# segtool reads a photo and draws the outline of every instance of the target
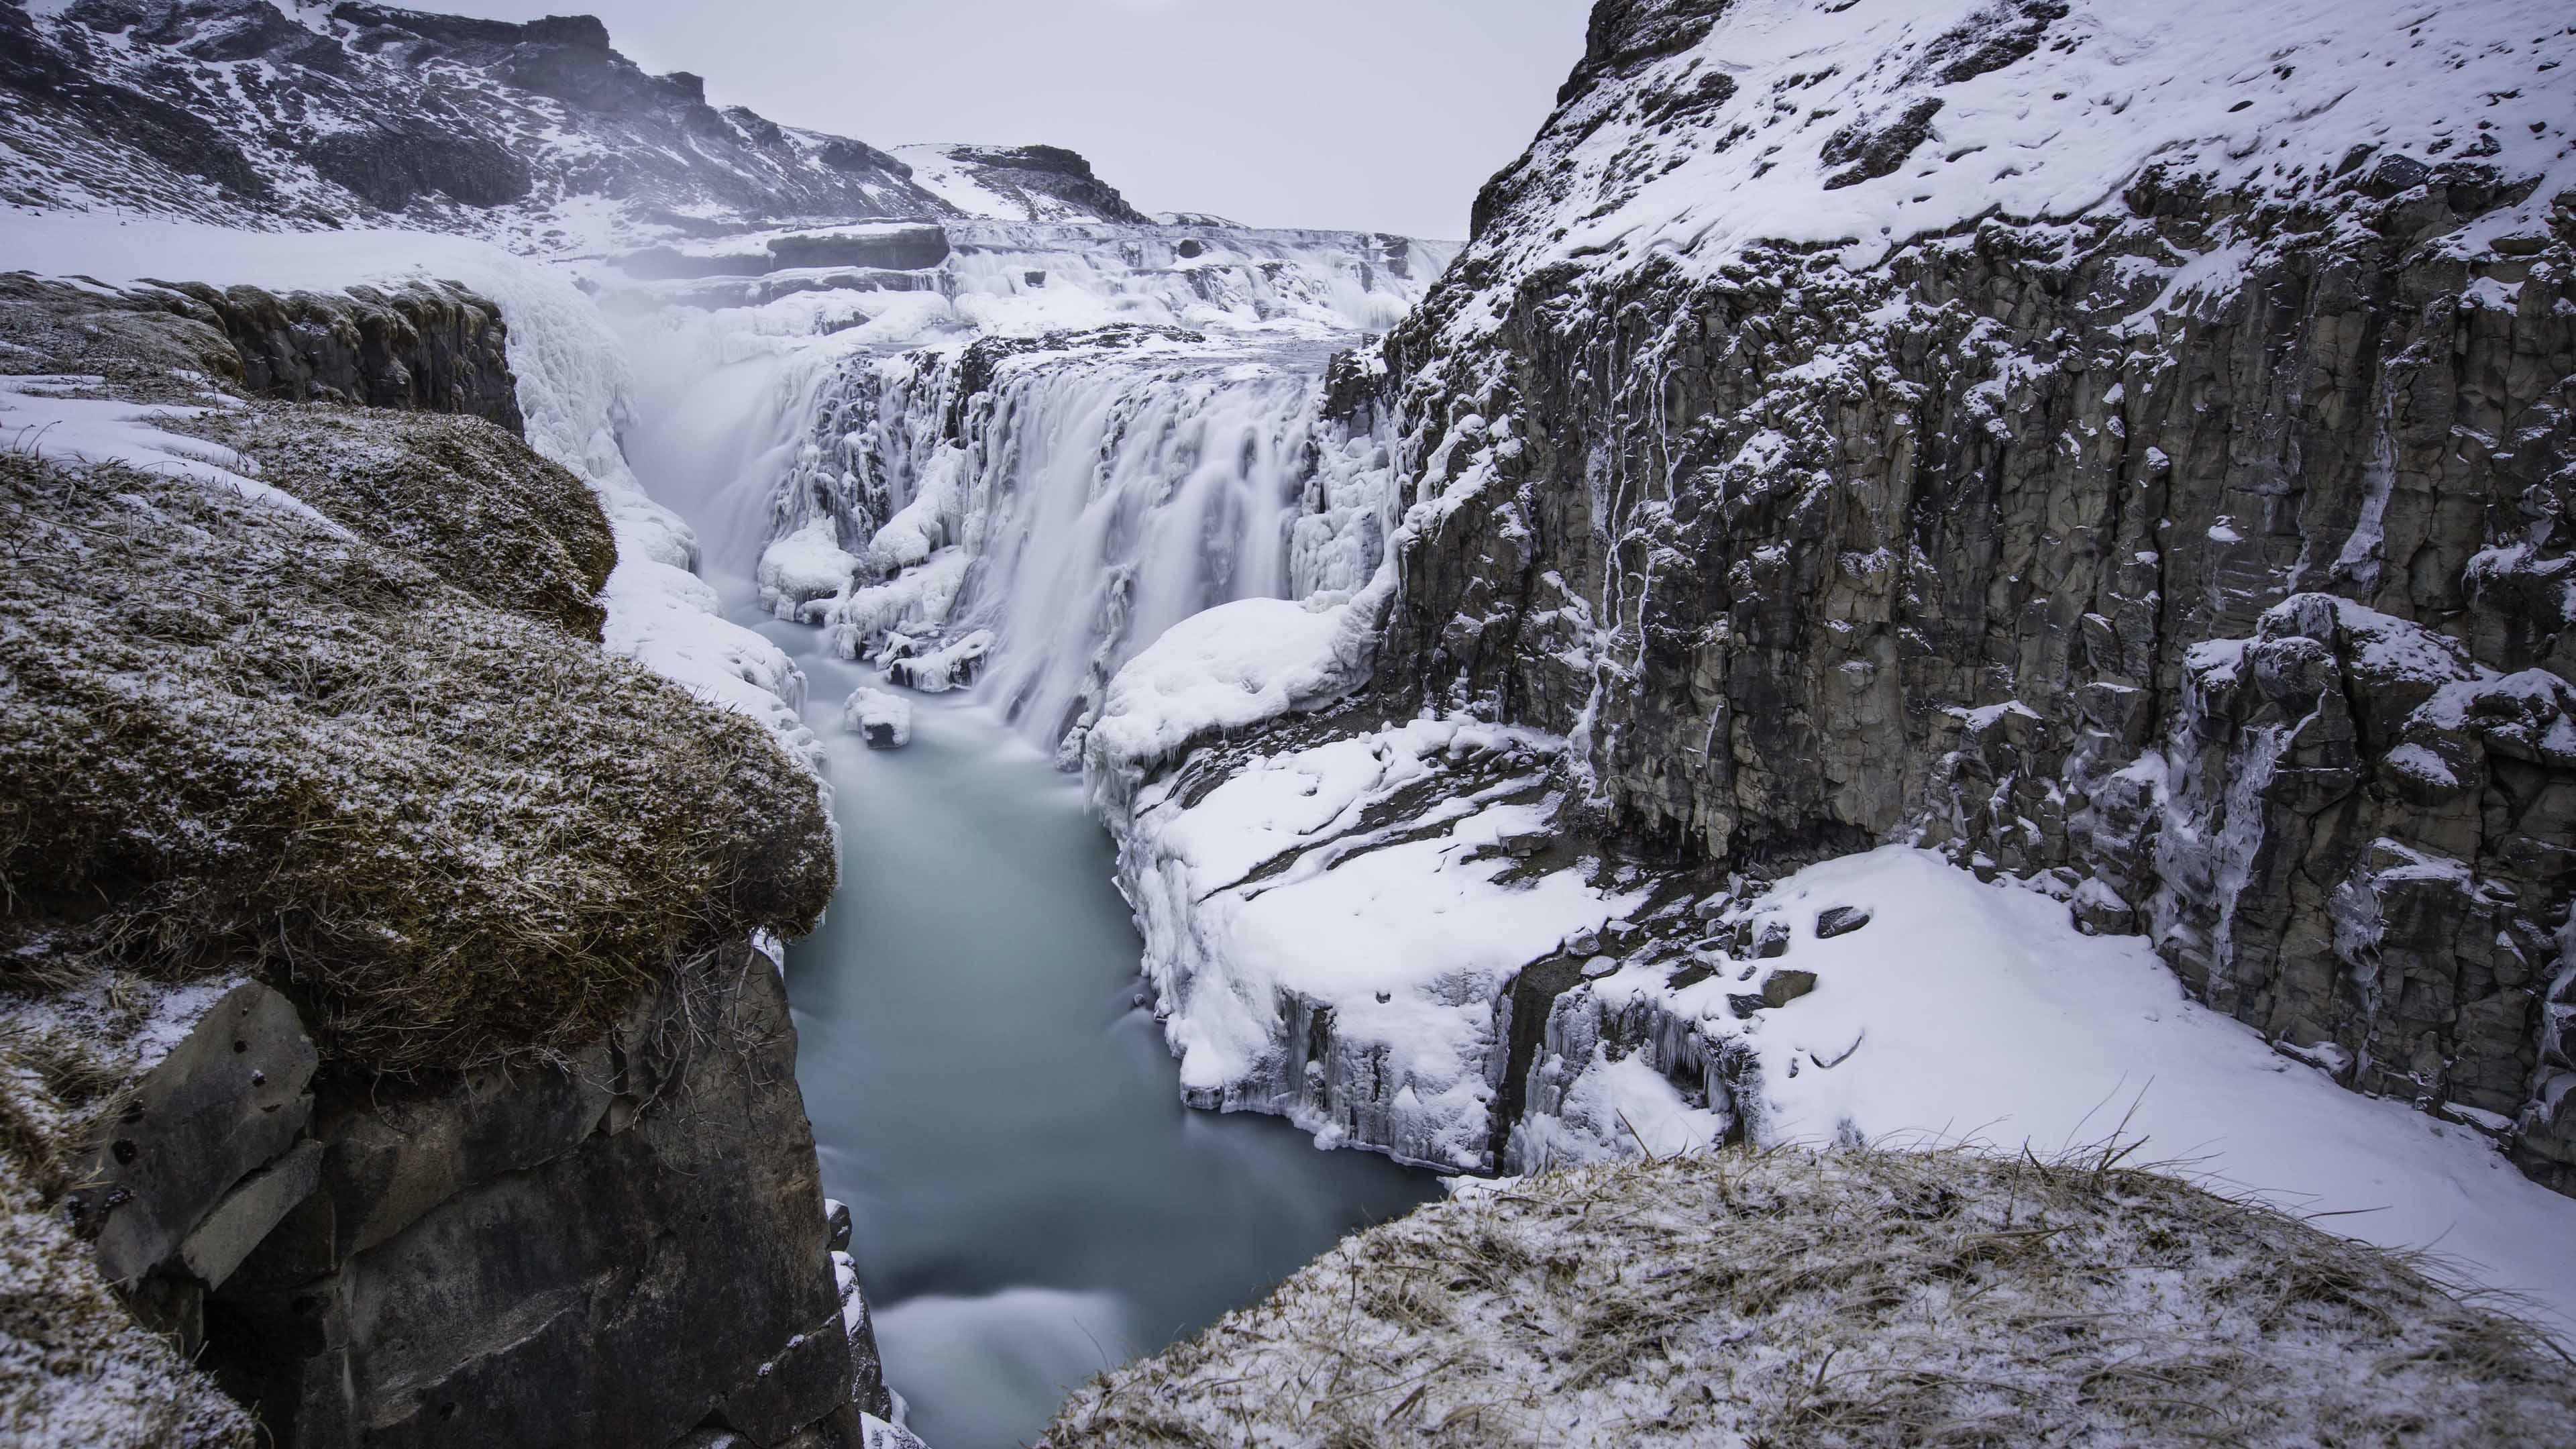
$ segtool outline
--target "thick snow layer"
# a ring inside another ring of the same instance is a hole
[[[1122,832],[1121,877],[1145,939],[1144,963],[1187,1098],[1199,1105],[1283,1112],[1332,1146],[1349,1140],[1427,1165],[1473,1169],[1487,1161],[1500,1045],[1495,1004],[1520,966],[1571,935],[1597,928],[1626,904],[1571,867],[1525,871],[1510,846],[1540,830],[1549,811],[1536,782],[1561,743],[1530,732],[1458,720],[1420,720],[1376,733],[1221,765],[1213,789],[1188,770],[1142,789]],[[1440,786],[1468,761],[1492,762],[1491,776],[1420,813],[1382,818],[1388,804]]]
[[[764,551],[756,575],[763,607],[783,617],[794,618],[798,606],[810,600],[832,596],[846,589],[859,566],[859,560],[838,546],[831,518],[818,518],[796,532],[772,542]]]
[[[1243,599],[1200,612],[1174,625],[1122,667],[1113,678],[1086,744],[1086,766],[1098,779],[1120,776],[1162,763],[1193,738],[1246,726],[1337,697],[1365,678],[1373,650],[1381,596],[1375,592],[1354,600],[1327,593],[1296,601],[1267,598]]]
[[[1800,870],[1759,901],[1755,919],[1788,927],[1786,953],[1759,961],[1717,957],[1715,973],[1677,992],[1663,987],[1672,965],[1631,965],[1589,987],[1609,1005],[1642,994],[1710,1038],[1738,1038],[1759,1060],[1759,1138],[1765,1142],[1972,1141],[2047,1155],[2119,1134],[2145,1139],[2135,1162],[2171,1161],[2302,1212],[2338,1214],[2320,1225],[2388,1247],[2430,1247],[2485,1283],[2530,1297],[2568,1327],[2576,1324],[2576,1203],[2525,1178],[2475,1131],[2342,1089],[2321,1072],[2276,1052],[2253,1030],[2193,1003],[2144,937],[2081,935],[2061,902],[2028,887],[1983,884],[1929,852],[1891,846]],[[1814,973],[1812,992],[1739,1021],[1729,1000],[1782,970]],[[1816,916],[1835,905],[1866,909],[1868,926],[1819,940]],[[1666,1116],[1681,1108],[1680,1095],[1658,1077]],[[1632,1148],[1613,1137],[1590,1155],[1621,1155]]]
[[[1516,224],[1527,268],[1560,258],[1618,267],[1669,254],[1713,266],[1753,239],[1846,244],[1845,261],[1865,265],[1893,246],[1996,210],[2016,218],[2067,217],[2103,204],[2143,167],[2156,162],[2259,193],[2309,190],[2366,143],[2429,160],[2486,156],[2510,175],[2546,175],[2537,204],[2576,180],[2568,100],[2576,42],[2561,0],[2497,0],[2442,6],[2375,0],[2281,0],[2260,6],[2211,0],[2070,0],[2063,6],[1968,0],[1865,0],[1830,6],[1803,0],[1743,0],[1727,8],[1702,38],[1583,98],[1540,143],[1545,165],[1563,166],[1570,181],[1543,217]],[[1858,143],[1932,104],[1927,135],[1884,175],[1862,177]],[[1731,94],[1693,126],[1674,128],[1640,98],[1699,96],[1723,84]]]
[[[844,703],[843,716],[846,728],[862,735],[871,748],[898,748],[910,742],[913,726],[913,708],[910,702],[893,693],[861,686],[854,690]]]
[[[911,168],[913,181],[968,216],[996,220],[1054,220],[1029,215],[1027,207],[981,184],[970,165],[951,156],[953,145],[924,143],[892,147],[890,153]]]
[[[619,339],[566,273],[470,239],[401,232],[253,233],[179,222],[131,221],[88,215],[14,216],[0,238],[0,267],[121,284],[152,279],[310,291],[423,277],[455,280],[499,305],[509,329],[509,356],[531,445],[593,486],[615,534],[620,562],[602,592],[608,645],[710,699],[761,718],[799,758],[817,759],[819,745],[800,719],[804,676],[775,644],[722,618],[716,592],[692,575],[698,546],[690,526],[644,494],[617,442],[631,389]],[[193,442],[197,467],[220,466]]]

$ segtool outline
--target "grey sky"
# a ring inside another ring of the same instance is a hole
[[[1376,229],[1461,238],[1476,187],[1523,150],[1581,50],[1587,0],[951,0],[408,0],[419,8],[519,19],[577,9],[600,14],[620,49],[650,70],[703,73],[711,100],[886,146],[917,141],[1044,142],[1076,148],[1143,210],[1210,210],[1250,224]]]

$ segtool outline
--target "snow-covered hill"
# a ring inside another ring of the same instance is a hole
[[[647,74],[614,50],[598,19],[566,15],[516,25],[362,4],[259,0],[7,0],[0,4],[0,198],[21,208],[161,213],[246,226],[399,226],[476,234],[528,251],[590,251],[623,239],[714,231],[796,219],[935,218],[960,214],[885,153],[855,140],[778,125],[745,108],[709,106],[698,76]]]

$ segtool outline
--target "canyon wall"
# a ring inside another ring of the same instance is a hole
[[[2054,895],[2082,931],[2145,933],[2192,995],[2351,1088],[2416,1104],[2491,1137],[2541,1182],[2576,1191],[2576,608],[2568,552],[2576,492],[2576,187],[2561,66],[2576,40],[2511,0],[2406,22],[2297,6],[2255,40],[2234,12],[2144,13],[2042,0],[1819,7],[1717,0],[1604,0],[1550,122],[1480,196],[1471,246],[1376,354],[1336,373],[1335,410],[1348,433],[1394,438],[1393,563],[1370,662],[1332,713],[1207,745],[1114,762],[1113,814],[1135,882],[1179,859],[1213,759],[1314,761],[1319,730],[1401,748],[1394,720],[1463,715],[1563,739],[1550,820],[1498,884],[1579,868],[1638,935],[1528,940],[1519,963],[1440,988],[1481,997],[1492,1014],[1454,1062],[1330,1075],[1291,1091],[1294,1115],[1371,1121],[1409,1089],[1472,1081],[1503,1167],[1513,1133],[1560,1108],[1588,1068],[1643,1060],[1728,1132],[1753,1132],[1746,1040],[1676,1004],[1711,969],[1765,969],[1755,903],[1769,878],[1891,841],[1938,848],[1962,867]],[[1293,992],[1261,1060],[1334,1060]],[[1224,935],[1225,881],[1193,878],[1182,941]],[[1585,978],[1653,963],[1670,982],[1614,1004]],[[1594,1149],[1629,1150],[1605,1114]]]
[[[0,462],[20,550],[1,595],[0,859],[10,890],[0,921],[0,1203],[24,1229],[0,1276],[49,1283],[45,1309],[0,1326],[11,1416],[106,1444],[399,1443],[856,1445],[891,1406],[849,1259],[847,1213],[827,1206],[794,1072],[796,1038],[770,936],[808,929],[834,885],[832,839],[813,776],[761,727],[602,649],[601,587],[619,559],[596,493],[525,444],[497,306],[444,284],[328,295],[77,284],[0,277],[0,335],[25,363],[0,400],[30,441]]]

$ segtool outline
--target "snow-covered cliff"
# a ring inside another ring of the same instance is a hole
[[[1183,659],[1146,653],[1112,684],[1092,755],[1175,1035],[1208,1099],[1287,1111],[1337,1139],[1480,1170],[1710,1141],[1934,1130],[2053,1145],[2108,1098],[2175,1150],[2214,1151],[2222,1172],[2356,1206],[2409,1203],[2363,1232],[2461,1245],[2503,1278],[2536,1271],[2565,1306],[2576,1284],[2531,1258],[2569,1211],[2507,1166],[2564,1185],[2576,1122],[2576,942],[2568,909],[2570,664],[2568,379],[2576,366],[2576,174],[2564,18],[2517,0],[2455,7],[1607,0],[1541,137],[1481,196],[1471,245],[1364,367],[1331,419],[1386,442],[1395,481],[1386,567],[1331,626],[1290,631],[1246,605],[1198,620]],[[1414,942],[1464,950],[1540,899],[1589,893],[1451,972],[1413,975]],[[1329,973],[1299,963],[1294,941],[1320,916],[1349,933]],[[1905,851],[1797,868],[1888,845],[1929,847],[1961,869],[1929,879]],[[1266,681],[1249,710],[1191,678]],[[1875,921],[1846,937],[1819,919],[1831,905]],[[1411,1012],[1459,1027],[1381,1030]]]
[[[257,228],[395,226],[474,234],[538,252],[589,252],[625,239],[726,229],[796,218],[937,218],[961,213],[911,181],[903,163],[859,141],[780,126],[742,107],[710,107],[698,76],[648,75],[615,51],[600,20],[574,14],[515,24],[365,4],[267,0],[10,0],[0,6],[0,195],[19,208],[175,215]]]

